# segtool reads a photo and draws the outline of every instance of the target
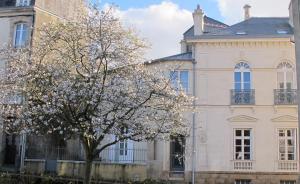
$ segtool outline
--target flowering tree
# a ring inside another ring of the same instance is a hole
[[[185,109],[190,105],[191,101],[184,93],[174,91],[169,84],[169,80],[165,79],[161,73],[151,70],[147,70],[145,65],[140,62],[145,45],[143,41],[137,37],[133,30],[123,27],[118,19],[114,17],[111,10],[103,11],[93,9],[87,14],[83,13],[76,21],[51,23],[36,31],[37,36],[31,47],[19,50],[9,49],[2,50],[2,54],[7,56],[8,65],[6,76],[2,78],[2,84],[3,98],[7,98],[7,94],[14,94],[19,91],[25,99],[23,104],[7,103],[3,111],[3,116],[7,121],[6,127],[11,130],[24,130],[32,134],[44,135],[57,133],[66,138],[70,138],[75,135],[79,137],[85,151],[86,163],[85,183],[89,183],[92,163],[93,159],[104,149],[123,140],[144,141],[167,137],[173,135],[186,133],[186,123],[183,119],[182,115]],[[116,137],[109,142],[102,141],[112,135]]]

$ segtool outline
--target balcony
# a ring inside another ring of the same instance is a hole
[[[253,170],[254,164],[254,162],[250,160],[234,160],[233,163],[233,169],[236,171],[249,171]]]
[[[236,90],[238,89],[234,89],[232,90],[231,91],[231,105],[254,105],[255,103],[255,91],[254,89],[240,90],[242,89]]]
[[[274,104],[277,105],[296,105],[297,103],[297,90],[295,89],[275,89],[274,92]]]
[[[278,161],[278,163],[277,167],[278,171],[285,172],[297,172],[298,170],[298,161]]]

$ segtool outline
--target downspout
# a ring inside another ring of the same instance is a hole
[[[193,65],[192,71],[193,75],[193,90],[192,94],[194,98],[193,101],[193,111],[192,124],[192,184],[195,184],[195,160],[196,162],[195,155],[196,152],[195,147],[195,139],[196,137],[195,132],[196,124],[195,126],[196,116],[195,112],[196,102],[195,96],[196,94],[196,63],[195,58],[192,63]],[[195,52],[195,49],[194,50]]]
[[[300,116],[300,107],[299,109],[300,103],[300,15],[299,4],[298,0],[292,0],[292,15],[290,16],[293,16],[294,32],[295,49],[296,65],[297,86],[297,97],[298,115],[298,145],[297,143],[298,149],[297,147],[298,155],[298,162],[299,162],[300,155],[299,154],[300,141],[299,137],[300,133],[300,120],[299,122]],[[298,177],[298,184],[300,181],[300,174]],[[300,163],[298,163],[298,173],[299,171],[299,169]]]
[[[24,133],[22,133],[21,138],[21,148],[20,163],[20,167],[19,169],[21,173],[24,172],[25,166],[25,158],[26,150],[25,152],[27,139],[27,135],[24,131]],[[32,30],[30,36],[30,47],[34,46],[33,45],[33,40],[35,24],[35,20],[36,12],[34,8],[34,3],[32,6],[33,11],[32,20]],[[22,101],[23,105],[25,104],[27,102]],[[24,99],[24,96],[23,97]]]

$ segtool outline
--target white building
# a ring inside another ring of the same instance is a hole
[[[265,17],[250,17],[250,5],[245,5],[245,20],[234,25],[228,26],[220,22],[205,16],[203,10],[198,6],[193,14],[194,25],[184,33],[181,43],[182,53],[177,55],[164,58],[153,61],[149,66],[169,69],[178,66],[174,78],[190,94],[194,94],[197,98],[195,105],[197,112],[194,119],[195,143],[195,158],[193,159],[192,135],[185,140],[185,147],[175,141],[170,142],[161,142],[154,144],[156,165],[157,169],[161,169],[163,178],[188,181],[192,181],[193,166],[195,173],[195,182],[213,184],[217,183],[246,184],[252,183],[259,184],[271,183],[278,184],[295,184],[299,170],[299,164],[296,93],[295,55],[293,39],[293,28],[288,17],[283,18]],[[185,154],[185,159],[178,159],[178,155]],[[193,114],[187,116],[193,123]]]

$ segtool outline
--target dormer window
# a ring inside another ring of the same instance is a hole
[[[17,0],[16,2],[16,6],[29,6],[30,4],[30,0]]]
[[[246,35],[246,32],[244,31],[238,31],[237,30],[236,35]]]
[[[277,33],[280,34],[287,34],[289,32],[286,30],[277,30]]]

